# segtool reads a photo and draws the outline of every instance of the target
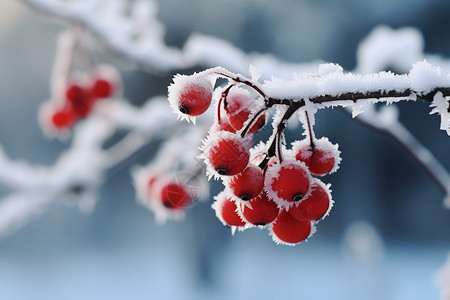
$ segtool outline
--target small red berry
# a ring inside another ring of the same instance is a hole
[[[55,112],[52,116],[51,120],[53,125],[58,129],[71,128],[76,121],[76,113],[70,109],[68,108],[64,108],[60,110]]]
[[[227,180],[226,184],[234,195],[245,201],[247,201],[259,195],[264,187],[264,176],[262,171],[257,165],[249,164],[247,168],[239,174],[232,177]]]
[[[246,223],[242,219],[237,212],[237,206],[235,201],[234,201],[223,192],[215,197],[216,200],[212,206],[216,213],[216,215],[219,219],[224,225],[229,226],[243,227]]]
[[[168,99],[172,107],[177,111],[189,116],[197,116],[203,114],[210,106],[212,99],[213,86],[211,82],[208,78],[200,76],[191,76],[179,75],[174,78],[174,83],[168,88],[169,94]]]
[[[173,183],[169,183],[162,188],[161,193],[161,198],[162,204],[166,207],[170,209],[176,209],[176,210],[185,208],[192,200],[188,190],[184,185],[177,184]]]
[[[268,224],[272,222],[277,217],[279,213],[279,209],[276,203],[267,197],[266,193],[262,192],[255,198],[251,199],[248,203],[250,207],[244,204],[240,204],[240,210],[242,214],[246,221],[254,225],[258,225],[263,226]]]
[[[321,139],[313,141],[313,146],[311,145],[309,140],[305,140],[293,143],[293,150],[295,154],[296,159],[305,163],[308,167],[311,173],[315,175],[324,175],[329,173],[336,168],[337,162],[339,159],[339,152],[337,149],[337,145],[333,145],[329,140],[325,138],[321,138]]]
[[[309,237],[311,233],[311,221],[300,221],[291,216],[286,210],[282,210],[272,224],[271,229],[272,236],[275,242],[280,243],[284,243],[290,245],[294,245],[303,241]]]
[[[91,93],[92,97],[97,98],[106,98],[111,96],[113,92],[114,89],[112,84],[108,81],[104,79],[99,78],[98,80],[97,78],[91,88]]]
[[[311,185],[311,194],[298,205],[299,206],[294,205],[290,207],[289,212],[292,216],[298,220],[303,221],[316,221],[323,217],[327,212],[330,206],[330,196],[326,189],[327,188],[316,179]]]
[[[232,89],[226,98],[226,102],[225,111],[227,116],[230,124],[235,130],[241,130],[244,124],[249,118],[252,112],[252,109],[255,105],[255,100],[251,97],[249,92],[243,89]],[[253,133],[257,131],[262,128],[265,124],[266,119],[266,115],[262,114],[258,119],[252,127],[248,131],[249,134]]]
[[[67,100],[67,104],[70,105],[72,110],[81,118],[86,117],[90,112],[92,108],[93,102],[88,92],[81,87],[77,85],[71,85],[68,89],[66,93]]]
[[[293,202],[301,201],[308,191],[310,184],[310,177],[306,167],[302,162],[294,161],[283,161],[281,164],[278,162],[268,166],[266,170],[265,187],[268,195],[280,205],[284,206],[288,206]]]
[[[220,175],[224,175],[229,176],[236,175],[243,171],[247,166],[249,161],[250,155],[244,141],[240,140],[236,138],[226,138],[222,139],[219,139],[216,144],[208,149],[207,158],[213,169]]]
[[[80,86],[76,84],[70,84],[66,91],[66,98],[69,102],[76,101],[79,99],[83,98],[85,93],[84,89]]]

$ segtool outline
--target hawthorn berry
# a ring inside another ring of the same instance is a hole
[[[90,92],[91,96],[95,98],[100,98],[100,99],[109,97],[113,94],[114,88],[112,84],[107,80],[105,79],[100,78],[96,79],[91,87]]]
[[[251,108],[255,107],[255,102],[248,91],[243,89],[236,88],[231,90],[226,98],[226,102],[225,111],[229,121],[230,125],[237,131],[241,129],[249,118],[253,111],[252,112]],[[264,126],[266,121],[266,115],[262,114],[255,123],[248,131],[249,134],[256,132]]]
[[[224,176],[232,176],[241,173],[248,165],[250,157],[248,139],[242,139],[238,136],[231,133],[226,134],[222,134],[221,137],[206,142],[212,143],[206,147],[204,156],[207,162],[217,174]]]
[[[308,191],[310,187],[310,175],[304,163],[292,160],[286,160],[282,162],[275,161],[267,166],[265,178],[265,188],[269,197],[273,199],[281,206],[289,207],[294,202],[301,201]]]
[[[309,169],[312,174],[317,175],[323,175],[327,174],[336,170],[340,161],[338,146],[331,143],[326,137],[313,141],[313,144],[307,139],[299,141],[293,143],[293,150],[295,154],[296,159],[300,161],[304,162]]]
[[[185,208],[192,200],[190,194],[188,190],[184,185],[174,183],[170,183],[162,187],[160,196],[162,204],[169,209],[173,209],[177,210]]]
[[[174,82],[169,86],[168,91],[169,93],[168,98],[171,105],[174,110],[182,114],[194,117],[203,114],[209,107],[212,101],[213,83],[205,76],[199,76],[197,73],[191,76],[179,75],[174,78]]]
[[[214,198],[217,200],[213,203],[212,207],[215,211],[218,218],[225,226],[230,226],[242,227],[247,224],[242,219],[237,212],[238,206],[237,208],[236,202],[231,199],[225,192],[222,192]]]
[[[264,186],[264,176],[262,170],[257,166],[250,163],[245,170],[238,174],[230,178],[226,182],[226,184],[232,193],[236,196],[245,201],[252,199],[260,194]]]
[[[76,101],[77,101],[85,96],[85,91],[80,85],[76,84],[70,84],[66,90],[66,98],[69,102]]]
[[[275,242],[290,245],[294,245],[299,243],[305,240],[310,236],[312,230],[311,221],[301,221],[296,219],[290,214],[286,210],[282,210],[274,221],[272,222],[270,231],[273,239]]]
[[[63,109],[56,111],[51,117],[51,121],[54,127],[58,129],[66,129],[71,128],[76,121],[77,117],[75,112],[69,108],[63,108]]]
[[[239,208],[242,215],[246,221],[254,225],[263,226],[268,224],[272,222],[277,217],[279,213],[279,209],[276,203],[268,198],[267,194],[263,192],[256,197],[248,201],[249,206],[241,203]]]
[[[294,205],[289,209],[289,213],[296,219],[302,221],[316,221],[322,218],[328,211],[331,203],[330,194],[327,188],[323,183],[318,180],[314,180],[311,185],[311,192],[309,196],[301,202],[298,206]]]
[[[78,85],[70,85],[66,92],[66,105],[69,105],[74,112],[80,117],[78,118],[83,118],[87,116],[90,112],[92,108],[93,104],[92,98],[89,91],[86,90],[82,87]]]

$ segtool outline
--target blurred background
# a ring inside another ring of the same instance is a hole
[[[325,177],[323,181],[331,183],[335,205],[329,216],[318,224],[318,232],[307,242],[295,247],[276,246],[264,230],[250,230],[234,235],[216,219],[209,202],[198,204],[189,210],[186,221],[156,225],[152,214],[136,203],[129,168],[124,168],[110,176],[99,192],[100,201],[91,216],[58,204],[20,231],[0,240],[0,299],[271,299],[438,299],[439,291],[434,281],[435,273],[445,261],[450,245],[450,212],[442,207],[443,195],[430,179],[400,148],[384,137],[360,126],[338,110],[319,111],[316,120],[316,134],[339,144],[343,159],[339,172]],[[450,3],[438,0],[361,1],[297,0],[263,1],[213,0],[159,0],[159,15],[166,28],[166,43],[180,47],[193,31],[223,38],[247,52],[270,53],[281,59],[294,62],[326,61],[340,64],[347,70],[355,69],[357,44],[377,25],[384,24],[395,28],[410,26],[418,28],[424,35],[426,52],[450,57],[450,31],[446,16]],[[55,52],[56,37],[64,26],[34,12],[19,1],[1,0],[0,12],[0,143],[9,157],[38,165],[51,165],[71,143],[46,139],[38,125],[37,110],[49,96],[49,78]],[[429,107],[423,103],[401,103],[400,119],[449,171],[450,167],[450,139],[439,127],[438,115],[429,116]],[[136,70],[129,64],[108,54],[103,59],[111,61],[122,71],[126,97],[138,106],[150,97],[166,93],[172,74],[157,76]],[[134,164],[145,164],[154,154],[150,151],[135,158]],[[301,133],[287,131],[288,140],[300,139]],[[221,183],[211,182],[213,196],[221,189]],[[0,188],[0,196],[6,192]]]

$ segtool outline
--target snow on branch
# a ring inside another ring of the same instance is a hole
[[[283,76],[295,72],[303,72],[311,70],[317,65],[316,63],[304,64],[284,62],[271,55],[257,54],[247,54],[238,48],[221,39],[197,33],[190,35],[182,49],[167,46],[164,41],[164,26],[157,18],[157,3],[151,0],[127,1],[117,0],[21,0],[38,11],[56,18],[66,23],[77,24],[90,32],[112,51],[129,60],[139,65],[149,72],[157,73],[190,68],[197,66],[223,66],[236,72],[243,73],[247,72],[249,65],[254,65],[268,74]],[[125,13],[130,6],[131,14]]]
[[[441,74],[439,67],[433,66],[425,61],[415,63],[409,74],[398,75],[390,72],[382,72],[370,74],[363,74],[345,73],[340,66],[333,64],[324,64],[319,66],[319,70],[314,73],[294,74],[294,78],[290,80],[273,78],[262,83],[231,72],[220,67],[214,68],[204,71],[205,74],[215,74],[219,77],[227,78],[239,84],[248,86],[261,95],[268,107],[278,104],[292,106],[298,109],[309,103],[314,104],[316,109],[338,106],[343,107],[350,107],[354,109],[353,117],[359,114],[361,105],[366,102],[374,103],[383,102],[390,104],[401,101],[420,100],[430,102],[433,109],[431,113],[438,113],[441,117],[441,129],[445,130],[450,135],[450,82],[450,76]]]

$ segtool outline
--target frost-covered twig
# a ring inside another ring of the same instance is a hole
[[[90,32],[113,52],[130,61],[140,66],[147,71],[156,73],[191,68],[197,66],[222,66],[239,73],[246,73],[249,65],[253,65],[267,73],[282,76],[289,73],[311,71],[318,63],[303,64],[283,62],[273,56],[255,53],[247,54],[238,48],[221,39],[196,33],[191,35],[181,49],[167,46],[164,41],[164,25],[156,18],[157,10],[156,2],[152,0],[141,0],[132,2],[120,0],[21,0],[39,12],[49,15],[65,23],[77,24]],[[126,13],[128,7],[130,7],[131,14]]]
[[[97,198],[96,191],[103,182],[107,171],[115,167],[152,140],[164,134],[163,129],[171,128],[172,135],[177,136],[186,130],[178,123],[163,99],[155,98],[139,109],[119,100],[101,103],[96,109],[96,114],[75,127],[72,145],[67,151],[63,153],[53,166],[31,166],[24,162],[13,162],[5,154],[1,153],[0,160],[0,186],[11,193],[5,198],[0,201],[0,236],[8,235],[22,226],[43,212],[50,204],[63,202],[70,203],[75,203],[84,211],[90,212],[94,207]],[[129,134],[121,141],[107,149],[103,149],[103,144],[116,130],[130,130]],[[203,132],[201,127],[193,127],[192,130]],[[135,138],[140,138],[137,144]],[[132,139],[134,143],[128,143]]]

